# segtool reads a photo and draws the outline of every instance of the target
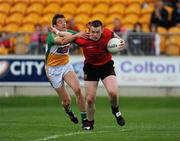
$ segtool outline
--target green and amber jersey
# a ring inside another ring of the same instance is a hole
[[[70,43],[62,45],[58,44],[55,43],[55,39],[57,36],[57,35],[51,32],[50,33],[49,31],[48,36],[46,40],[46,66],[55,66],[64,65],[68,63],[69,61],[69,51]],[[69,30],[65,31],[73,35],[74,34],[76,34],[76,32],[71,30]]]

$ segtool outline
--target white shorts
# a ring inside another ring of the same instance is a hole
[[[52,66],[46,66],[46,74],[53,88],[57,88],[61,87],[64,83],[64,75],[65,75],[70,71],[74,71],[72,65],[68,63],[69,64],[65,64],[65,65],[50,67]]]

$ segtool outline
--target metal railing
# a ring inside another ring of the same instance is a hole
[[[126,42],[126,45],[125,50],[114,54],[117,55],[132,55],[143,56],[150,55],[154,56],[165,55],[176,55],[176,56],[180,55],[180,33],[155,33],[157,34],[151,33],[147,33],[139,32],[141,33],[133,32],[131,32],[127,33],[121,33],[123,39],[124,38]],[[13,54],[28,54],[33,55],[44,54],[45,50],[45,37],[48,33],[40,33],[38,36],[38,40],[34,42],[31,41],[31,36],[35,33],[15,33],[11,34],[6,35],[8,36],[2,37],[0,39],[0,49],[1,51],[2,46],[2,42],[7,41],[7,40],[11,42],[12,42],[11,47],[5,47],[8,48],[14,48],[8,53]],[[70,54],[80,54],[81,52],[80,48],[76,45],[72,43],[72,47],[70,49]],[[2,53],[0,51],[0,54],[4,54]]]

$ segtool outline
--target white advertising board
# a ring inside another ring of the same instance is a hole
[[[141,86],[166,87],[171,87],[171,86],[175,87],[179,87],[180,85],[180,57],[114,57],[116,71],[119,85],[122,86]]]

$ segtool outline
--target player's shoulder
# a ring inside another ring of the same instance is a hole
[[[48,37],[54,37],[55,35],[56,34],[52,32],[48,32]]]
[[[108,28],[104,28],[103,33],[106,34],[112,34],[114,32],[112,30]]]
[[[112,33],[113,31],[107,28],[104,28],[104,32],[107,33]]]
[[[103,33],[105,37],[112,37],[113,35],[113,31],[107,28],[104,28]]]
[[[52,42],[53,42],[56,35],[56,34],[52,32],[48,32],[48,35],[46,41],[47,43]]]

